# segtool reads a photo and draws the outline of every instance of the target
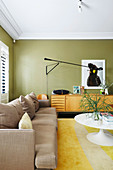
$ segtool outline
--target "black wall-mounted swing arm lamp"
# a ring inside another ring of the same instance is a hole
[[[57,64],[55,63],[56,64],[46,65],[46,75],[47,75],[56,67],[61,63],[73,65],[84,67],[89,67],[87,66],[74,63],[67,62],[58,60],[56,60],[48,58],[44,58],[44,60],[52,61],[57,62]],[[53,67],[48,71],[48,66],[52,66],[50,65],[56,65]]]
[[[55,64],[57,63],[54,64],[46,65],[46,75],[48,75],[54,68],[55,70],[55,66],[56,68],[59,64],[60,63]],[[48,71],[48,66],[53,66],[51,65],[56,65],[53,67]]]

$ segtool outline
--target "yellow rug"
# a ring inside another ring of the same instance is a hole
[[[77,138],[74,127],[75,123],[75,120],[73,119],[62,119],[58,121],[58,165],[56,169],[57,170],[88,170],[92,170],[92,168],[81,146]]]
[[[84,126],[79,124],[73,119],[59,119],[58,122],[58,164],[56,169],[54,170],[93,170],[91,169],[98,170],[112,170],[113,168],[113,147],[102,147],[98,145],[94,144],[93,144],[87,140],[86,136],[88,132],[91,132],[97,130],[93,128],[88,128]]]

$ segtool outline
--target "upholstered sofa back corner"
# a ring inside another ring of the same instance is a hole
[[[51,106],[50,103],[49,99],[45,100],[38,100],[39,102],[39,108],[46,107],[50,107]]]

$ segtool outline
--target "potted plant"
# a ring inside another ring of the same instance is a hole
[[[95,120],[99,120],[100,111],[104,112],[108,111],[107,112],[111,110],[111,108],[110,104],[109,104],[105,101],[108,99],[104,97],[106,96],[100,96],[97,94],[92,94],[87,93],[83,94],[83,96],[81,100],[80,109],[81,107],[82,111],[86,112],[90,112],[94,113],[91,115],[95,117],[94,118]]]

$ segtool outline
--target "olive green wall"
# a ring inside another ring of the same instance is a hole
[[[84,59],[105,59],[106,63],[106,79],[109,83],[113,82],[113,40],[18,40],[14,45],[14,91],[15,97],[17,97],[21,94],[25,95],[33,90],[36,94],[41,93],[46,93],[46,64],[51,64],[54,62],[50,62],[44,61],[44,57],[71,62],[81,64],[81,60]],[[57,89],[67,89],[71,91],[72,93],[72,89],[73,85],[81,85],[81,67],[73,66],[71,65],[61,64],[55,68],[48,76],[48,85],[49,95],[51,94],[52,90]],[[109,93],[113,93],[113,88],[111,88]]]
[[[17,97],[21,94],[25,95],[33,90],[36,94],[41,93],[47,93],[47,89],[46,68],[46,64],[52,64],[53,62],[44,61],[44,57],[71,62],[81,64],[81,59],[105,59],[106,63],[106,79],[109,83],[113,82],[113,40],[18,40],[14,45],[12,39],[1,26],[0,29],[0,40],[4,43],[9,47],[9,94],[10,100]],[[52,90],[57,89],[67,89],[72,92],[73,85],[81,85],[81,67],[73,66],[71,65],[61,64],[55,68],[48,76],[48,94],[51,94]],[[113,87],[108,91],[113,95]],[[14,58],[13,56],[14,53]]]
[[[0,41],[1,41],[6,44],[9,48],[9,100],[12,100],[13,98],[14,90],[13,86],[14,82],[13,83],[14,78],[13,74],[14,72],[13,67],[14,69],[13,64],[13,40],[12,39],[0,25]]]

